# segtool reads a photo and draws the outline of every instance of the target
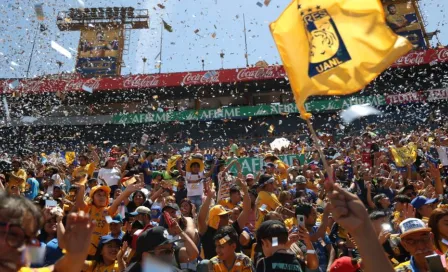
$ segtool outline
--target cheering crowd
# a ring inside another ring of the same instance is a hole
[[[186,152],[159,153],[145,148],[114,146],[106,152],[91,145],[72,162],[62,161],[46,162],[35,155],[9,157],[10,167],[3,165],[0,186],[0,271],[108,271],[316,271],[321,272],[394,271],[448,271],[443,267],[448,249],[448,149],[448,130],[444,128],[418,130],[407,134],[399,132],[379,135],[371,126],[360,135],[335,142],[330,138],[321,138],[318,144],[314,141],[295,141],[281,150],[273,150],[264,142],[241,147],[231,140],[226,148],[201,150],[197,145]],[[240,158],[262,158],[265,164],[259,172],[243,174]],[[279,159],[281,154],[297,154],[291,166]]]

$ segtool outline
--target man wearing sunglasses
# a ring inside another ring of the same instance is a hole
[[[32,254],[22,254],[28,250],[41,246],[36,238],[38,230],[42,228],[43,220],[42,214],[36,206],[30,201],[23,197],[14,197],[6,195],[4,192],[0,192],[0,271],[5,272],[23,272],[34,271],[27,267],[32,262],[34,262]],[[73,213],[68,215],[65,231],[60,240],[60,246],[66,250],[66,254],[52,266],[33,270],[36,271],[68,271],[78,272],[82,270],[84,261],[86,258],[91,236],[93,231],[93,226],[90,222],[88,215],[83,212]]]
[[[409,218],[400,223],[399,227],[401,235],[400,235],[402,247],[403,246],[407,252],[408,251],[411,256],[410,261],[404,262],[395,267],[395,271],[408,271],[412,272],[419,271],[429,271],[428,263],[424,257],[431,255],[436,254],[434,246],[434,238],[430,228],[427,227],[425,223],[421,220],[416,218]]]

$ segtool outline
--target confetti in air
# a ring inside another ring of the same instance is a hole
[[[51,41],[51,47],[57,51],[61,54],[65,56],[70,59],[72,58],[72,56],[70,52],[66,49],[54,41]]]
[[[343,111],[340,115],[344,122],[346,123],[350,123],[356,119],[366,116],[373,115],[380,115],[381,113],[380,111],[373,107],[367,104],[363,104],[361,105],[354,105]]]

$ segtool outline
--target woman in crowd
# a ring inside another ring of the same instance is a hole
[[[428,226],[432,229],[432,233],[434,234],[434,240],[435,246],[441,253],[446,254],[448,251],[448,209],[444,208],[437,208],[432,212],[428,222]]]
[[[85,272],[95,272],[124,271],[125,267],[125,263],[122,258],[118,259],[117,256],[119,254],[120,248],[122,243],[120,239],[116,239],[109,235],[102,236],[99,244],[93,261],[86,261],[83,270]]]
[[[111,197],[113,197],[115,191],[118,187],[118,182],[120,181],[121,175],[121,170],[116,167],[116,159],[112,157],[108,158],[104,166],[99,170],[98,175],[98,179],[99,179],[105,182],[111,189]]]

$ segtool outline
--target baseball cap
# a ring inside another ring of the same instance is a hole
[[[261,241],[261,239],[269,239],[273,237],[288,237],[288,231],[286,227],[283,222],[276,220],[268,220],[264,222],[263,222],[257,230],[256,235],[258,241]]]
[[[102,236],[100,240],[100,244],[104,244],[108,243],[112,241],[117,241],[120,245],[122,242],[122,240],[118,238],[115,238],[111,235],[104,235],[106,236]]]
[[[400,238],[402,238],[410,234],[420,232],[431,232],[431,228],[428,228],[425,223],[421,220],[416,218],[408,218],[401,222],[399,225],[400,234]]]
[[[181,240],[179,239],[171,239],[167,229],[161,226],[157,226],[146,230],[140,234],[137,240],[137,248],[136,246],[137,256],[138,256],[145,252],[153,250],[158,246],[168,244],[170,244]]]
[[[360,266],[358,262],[350,257],[346,256],[339,258],[333,262],[333,263],[330,267],[330,272],[355,272],[359,270]]]
[[[266,164],[266,167],[272,168],[276,168],[276,165],[274,163],[270,162]]]
[[[246,176],[246,180],[249,179],[254,179],[254,175],[252,174],[247,174]]]
[[[212,207],[209,212],[209,217],[225,215],[229,213],[231,213],[231,211],[226,209],[224,206],[220,205],[216,205]]]
[[[173,203],[168,203],[163,207],[162,212],[166,210],[166,208],[171,208],[177,211],[179,210],[179,206],[177,204]]]
[[[300,175],[295,178],[295,183],[298,184],[305,184],[307,183],[306,178],[302,175]]]
[[[427,199],[427,198],[423,196],[419,196],[415,198],[411,201],[412,206],[416,209],[418,209],[425,205],[430,204],[432,204],[438,201],[438,199],[437,198]]]
[[[289,167],[287,171],[289,173],[293,171],[295,171],[299,172],[301,170],[300,167],[294,166],[290,167]]]
[[[111,191],[110,187],[102,185],[96,185],[98,186],[94,186],[91,190],[89,196],[92,200],[94,195],[97,191],[101,190],[103,191],[108,195],[109,195]]]
[[[121,215],[119,214],[117,214],[117,215],[113,217],[111,223],[117,223],[115,224],[122,223],[123,223],[123,220]]]
[[[147,207],[143,206],[139,206],[135,211],[136,212],[139,214],[150,214],[151,212],[151,210]]]
[[[260,187],[262,187],[267,184],[272,183],[274,183],[275,179],[270,175],[262,175],[259,180],[258,183]]]

